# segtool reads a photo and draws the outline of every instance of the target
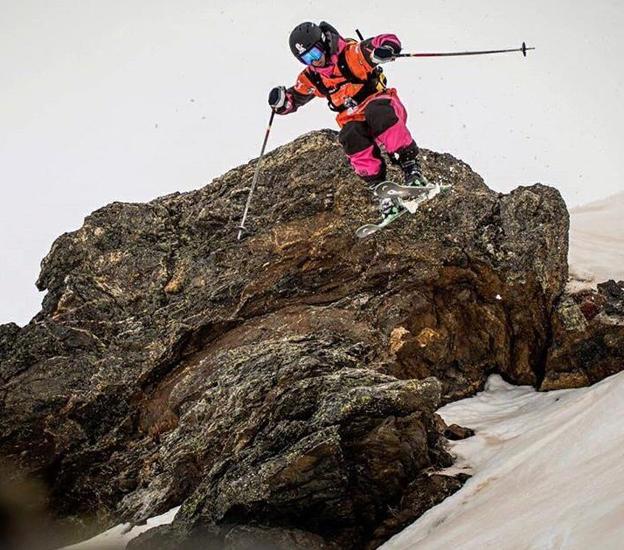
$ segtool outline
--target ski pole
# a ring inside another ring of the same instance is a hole
[[[276,112],[272,110],[261,151],[258,159],[257,164],[253,178],[251,188],[247,200],[238,234],[238,240],[240,240],[242,233],[245,229],[245,222],[253,193],[256,185],[262,160],[266,146],[273,121]]]
[[[526,52],[530,50],[535,50],[535,47],[527,47],[524,41],[521,48],[496,50],[476,51],[453,52],[441,53],[401,53],[396,55],[396,57],[437,57],[456,56],[479,55],[514,52],[522,52],[524,57],[526,57]]]

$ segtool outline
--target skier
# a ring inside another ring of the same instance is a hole
[[[339,140],[354,170],[368,185],[371,190],[386,179],[386,166],[380,151],[381,145],[394,163],[399,164],[404,174],[406,186],[428,186],[421,173],[418,161],[418,148],[406,126],[407,113],[394,88],[388,88],[380,65],[395,59],[401,48],[400,40],[393,34],[382,34],[359,42],[341,37],[334,27],[324,21],[319,24],[304,22],[293,29],[289,39],[290,49],[297,59],[307,66],[299,75],[295,85],[287,89],[283,86],[272,88],[268,100],[271,107],[278,115],[290,114],[317,96],[327,98],[330,109],[338,113],[336,119],[340,127]],[[391,198],[384,198],[379,201],[382,221],[398,213],[399,208]]]

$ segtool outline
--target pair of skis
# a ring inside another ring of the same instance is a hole
[[[407,212],[413,214],[418,208],[422,204],[450,187],[447,185],[443,186],[439,184],[428,184],[424,186],[406,186],[390,181],[385,181],[376,186],[374,191],[375,195],[381,198],[392,198],[400,209],[396,213],[386,217],[380,224],[367,224],[362,226],[356,230],[356,236],[360,238],[365,238],[386,227]]]

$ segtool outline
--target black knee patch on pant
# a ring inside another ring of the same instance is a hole
[[[398,118],[393,108],[389,99],[380,99],[370,102],[365,109],[364,113],[366,121],[371,130],[371,132],[374,137],[378,136],[398,122]]]
[[[339,133],[338,139],[347,155],[352,155],[362,151],[374,144],[374,141],[371,136],[366,124],[363,122],[353,121],[347,123],[341,130]]]

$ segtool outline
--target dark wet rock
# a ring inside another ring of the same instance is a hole
[[[398,533],[415,521],[425,512],[461,488],[469,476],[465,476],[461,478],[435,474],[431,475],[423,474],[410,484],[396,510],[394,510],[376,531],[367,546],[368,549],[372,550],[382,544],[392,536]]]
[[[249,234],[240,243],[235,238],[257,161],[236,168],[198,191],[161,197],[147,204],[114,203],[89,215],[80,230],[60,236],[43,262],[38,287],[47,291],[42,310],[27,327],[0,326],[0,451],[48,482],[55,514],[76,521],[91,515],[104,525],[141,520],[183,504],[173,526],[159,530],[163,540],[214,540],[222,545],[237,528],[275,534],[274,530],[353,548],[383,538],[379,531],[416,481],[450,464],[433,411],[442,403],[476,393],[491,373],[501,373],[509,382],[540,385],[552,334],[551,316],[567,280],[568,213],[558,191],[542,184],[520,187],[506,195],[492,192],[471,168],[450,155],[423,151],[423,168],[429,179],[451,183],[454,189],[366,241],[355,239],[354,229],[377,216],[369,195],[348,166],[333,131],[313,132],[267,155],[248,219]],[[445,479],[428,497],[425,504],[442,497],[456,484]]]
[[[456,441],[457,440],[462,440],[473,436],[476,433],[472,429],[460,426],[457,424],[453,424],[445,428],[444,435],[447,439]]]
[[[168,400],[180,414],[178,425],[163,438],[155,456],[161,470],[144,476],[138,488],[121,503],[129,512],[153,515],[154,493],[170,491],[172,501],[180,498],[180,463],[211,464],[210,470],[189,470],[196,479],[176,519],[192,535],[207,525],[216,526],[210,536],[223,541],[233,524],[290,525],[333,539],[362,540],[386,514],[386,507],[400,498],[404,485],[426,468],[440,468],[452,462],[441,446],[432,418],[440,396],[440,384],[434,379],[401,381],[359,366],[361,350],[328,335],[323,338],[310,335],[268,339],[261,343],[237,345],[199,358],[184,367],[194,372]],[[189,403],[188,392],[204,396]]]
[[[18,336],[20,331],[20,327],[14,323],[10,323],[6,324],[0,325],[0,359],[1,359],[8,355],[9,351],[13,346],[15,341]]]
[[[177,527],[163,527],[155,528],[130,541],[127,547],[128,550],[148,549],[153,550],[293,550],[340,550],[338,545],[327,543],[322,537],[301,530],[284,528],[243,525],[229,527],[226,533],[218,536],[208,530],[197,530],[190,535]]]
[[[615,316],[619,318],[624,318],[624,281],[617,282],[613,280],[611,280],[598,284],[597,287],[599,294],[604,297],[604,313],[608,316]]]
[[[624,369],[624,281],[616,282],[612,280],[599,284],[595,290],[587,290],[565,295],[557,306],[553,316],[553,339],[547,358],[545,376],[539,389],[550,390],[583,387],[597,382]]]

